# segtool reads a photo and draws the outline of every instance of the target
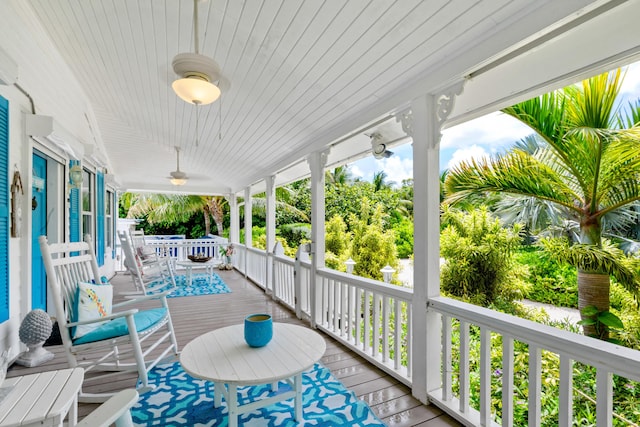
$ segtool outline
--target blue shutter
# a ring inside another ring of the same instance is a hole
[[[116,260],[116,241],[117,219],[119,215],[119,210],[117,205],[117,201],[116,192],[112,192],[111,195],[112,217],[112,225],[111,229],[112,233],[111,239],[112,245],[112,259]]]
[[[4,98],[0,96],[0,323],[9,319],[9,222],[9,171],[8,167],[9,163],[9,102]]]
[[[96,213],[97,225],[96,223],[97,247],[96,256],[98,265],[100,266],[104,265],[105,251],[105,202],[104,179],[104,175],[102,172],[98,172],[96,178],[97,183],[96,200]]]
[[[70,192],[69,201],[69,236],[70,242],[77,242],[81,241],[80,234],[81,234],[80,211],[80,193],[81,189],[71,188]],[[70,160],[69,165],[70,168],[76,164],[80,164],[80,160]]]

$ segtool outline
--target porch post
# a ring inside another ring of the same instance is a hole
[[[248,268],[250,264],[249,261],[250,254],[249,249],[252,245],[252,208],[251,191],[251,187],[246,187],[244,193],[244,223],[245,243],[244,272],[245,278],[249,276],[249,272]]]
[[[316,152],[309,155],[307,159],[311,173],[311,246],[310,251],[311,261],[310,284],[310,296],[311,326],[315,327],[317,322],[321,319],[320,313],[321,291],[321,287],[317,286],[317,269],[325,267],[325,209],[324,168],[325,167],[329,150],[321,152]]]
[[[439,268],[440,204],[439,157],[440,132],[443,122],[450,113],[455,95],[461,93],[463,84],[461,82],[437,94],[428,94],[412,101],[411,111],[402,112],[398,118],[402,123],[404,131],[413,137],[414,188],[414,287],[411,324],[412,336],[412,394],[423,403],[428,403],[428,392],[441,388],[441,320],[438,314],[427,309],[429,299],[440,295]]]
[[[239,212],[236,193],[229,193],[227,196],[227,200],[229,204],[230,210],[230,218],[229,239],[230,243],[239,243]]]
[[[251,187],[246,187],[244,193],[244,223],[245,245],[247,248],[252,247],[252,204]]]
[[[266,254],[267,258],[266,267],[266,278],[265,289],[273,291],[274,284],[272,275],[273,267],[273,256],[276,239],[276,209],[275,186],[275,175],[271,175],[265,179],[266,185]]]

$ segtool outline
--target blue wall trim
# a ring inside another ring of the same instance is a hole
[[[9,175],[9,104],[8,100],[0,96],[0,323],[9,319],[10,296],[9,281],[9,239],[10,233],[9,226],[9,194],[10,190]]]
[[[96,256],[98,265],[100,266],[104,265],[105,253],[105,199],[104,176],[103,172],[98,172],[96,176],[96,184],[97,189],[96,194],[96,219],[97,251]]]

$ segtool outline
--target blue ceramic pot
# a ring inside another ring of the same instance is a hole
[[[245,318],[244,325],[244,336],[245,340],[250,347],[263,347],[272,339],[273,333],[273,324],[271,315],[265,314],[251,314]]]

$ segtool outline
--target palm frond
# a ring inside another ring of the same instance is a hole
[[[525,152],[515,150],[510,153],[493,159],[472,160],[468,162],[462,162],[454,168],[448,176],[445,185],[448,202],[455,203],[475,193],[488,191],[493,192],[504,192],[516,195],[536,197],[565,206],[570,209],[578,209],[581,201],[579,195],[572,191],[555,171]]]

